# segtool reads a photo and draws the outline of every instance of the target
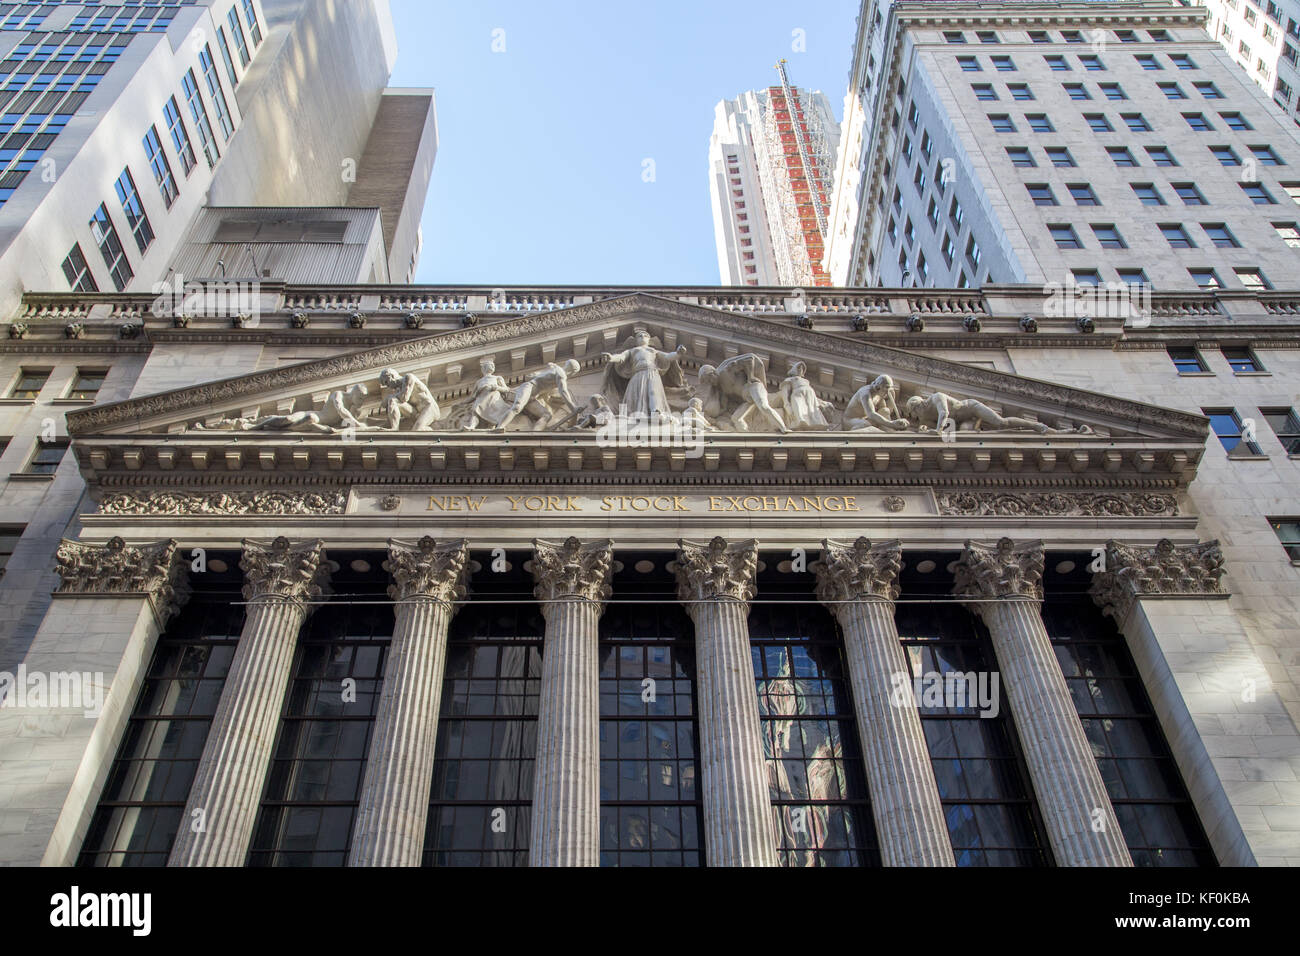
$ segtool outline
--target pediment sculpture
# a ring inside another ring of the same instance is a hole
[[[192,426],[199,430],[336,433],[364,430],[411,431],[583,431],[617,421],[735,432],[776,433],[829,431],[937,434],[946,440],[954,432],[981,431],[1090,434],[1089,425],[1051,424],[1023,414],[1006,414],[978,399],[909,387],[905,391],[889,374],[880,374],[857,390],[842,408],[817,394],[805,361],[793,356],[775,391],[769,391],[766,359],[754,353],[737,354],[716,365],[700,365],[695,387],[688,383],[684,369],[685,345],[669,352],[645,328],[637,328],[617,351],[600,353],[604,374],[597,391],[575,398],[574,383],[582,368],[578,360],[550,361],[513,387],[497,372],[493,358],[484,357],[470,395],[444,413],[422,373],[385,368],[378,375],[381,393],[377,407],[365,414],[370,392],[361,382],[329,392],[317,408],[278,414],[230,418]]]

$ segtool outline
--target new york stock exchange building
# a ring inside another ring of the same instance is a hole
[[[1047,316],[1040,289],[818,291],[611,288],[510,290],[491,309],[483,289],[267,286],[256,316],[155,316],[146,297],[123,294],[28,296],[1,355],[7,374],[48,373],[21,414],[57,425],[38,453],[67,446],[61,465],[9,489],[30,513],[8,560],[8,697],[0,715],[4,863],[99,866],[1198,866],[1300,864],[1297,589],[1299,486],[1276,411],[1297,402],[1297,303],[1276,293],[1156,294],[1149,323]],[[59,675],[84,675],[103,695],[93,708],[54,699]],[[1259,367],[1246,376],[1225,358],[1246,350]],[[1190,352],[1203,367],[1195,375],[1173,360]]]

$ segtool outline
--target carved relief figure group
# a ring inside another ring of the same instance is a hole
[[[667,352],[646,329],[638,328],[617,352],[600,353],[604,376],[599,391],[580,402],[572,393],[569,380],[582,370],[579,361],[550,362],[511,388],[491,358],[483,358],[470,396],[444,413],[425,381],[417,374],[385,369],[378,374],[382,394],[376,412],[362,416],[369,391],[363,383],[328,393],[319,409],[253,417],[231,418],[194,426],[199,429],[341,433],[357,430],[423,431],[526,430],[579,430],[607,424],[613,416],[652,425],[744,432],[838,431],[943,433],[978,430],[1087,433],[1087,425],[1056,427],[1022,416],[1005,416],[981,401],[935,392],[911,394],[899,405],[899,388],[890,376],[881,374],[852,395],[842,410],[818,395],[802,360],[792,359],[776,391],[769,393],[766,360],[753,352],[736,355],[716,365],[700,365],[695,388],[688,384],[682,365],[686,346]]]

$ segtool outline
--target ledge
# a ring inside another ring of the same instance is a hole
[[[50,401],[49,404],[63,406],[89,406],[94,404],[96,400],[91,399],[58,398]]]
[[[36,404],[36,399],[5,398],[0,398],[0,406],[31,406]]]
[[[1235,377],[1270,377],[1274,374],[1269,371],[1246,371],[1244,372],[1235,372],[1233,373]]]
[[[55,478],[55,474],[35,474],[21,472],[17,473],[11,473],[8,480],[15,481],[51,481]]]
[[[1216,377],[1216,373],[1210,371],[1188,372],[1179,371],[1177,376],[1182,377],[1198,378],[1201,377]]]

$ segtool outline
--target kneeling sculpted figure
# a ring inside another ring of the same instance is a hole
[[[772,406],[766,388],[766,371],[763,359],[752,353],[745,353],[725,360],[719,366],[703,365],[699,371],[699,382],[706,390],[703,400],[703,412],[707,418],[716,420],[722,415],[736,431],[749,431],[749,416],[756,414],[759,422],[780,433],[787,433],[791,430]]]
[[[389,430],[398,430],[407,418],[410,422],[408,430],[419,431],[430,430],[432,423],[440,417],[439,406],[425,383],[412,372],[403,375],[390,368],[380,372],[379,380],[382,388],[392,390],[394,394],[385,399],[381,406],[381,415],[386,416]]]
[[[896,399],[898,389],[890,376],[881,374],[875,380],[859,389],[849,400],[844,413],[844,427],[847,431],[874,428],[885,430],[904,430],[910,427],[908,420],[901,415],[897,406]]]

